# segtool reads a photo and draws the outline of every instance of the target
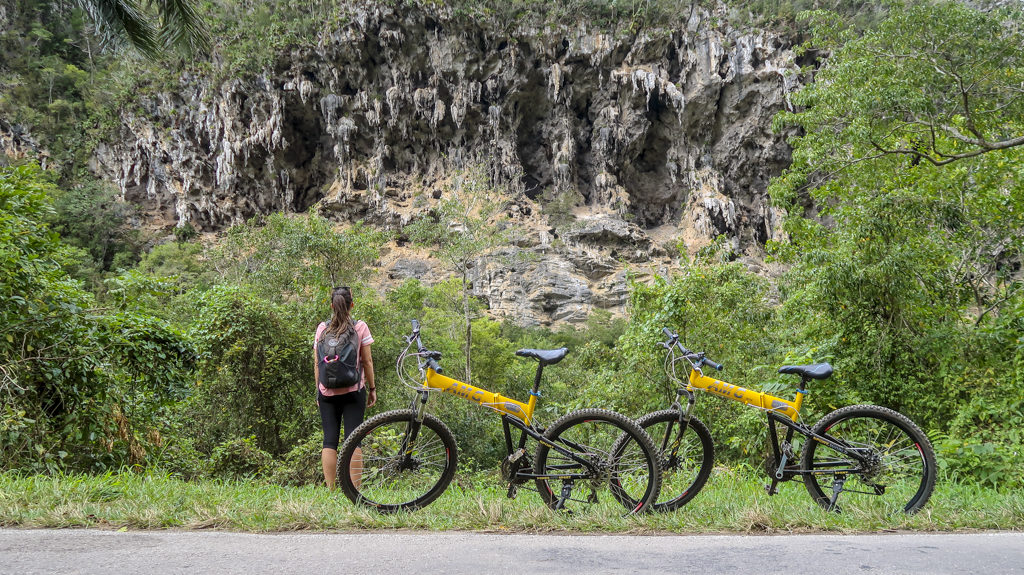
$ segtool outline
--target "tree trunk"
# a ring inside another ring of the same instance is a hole
[[[465,354],[466,358],[465,373],[465,383],[471,383],[471,369],[470,365],[471,355],[471,323],[468,292],[468,273],[466,267],[463,265],[462,276],[462,285],[464,314],[466,330]]]

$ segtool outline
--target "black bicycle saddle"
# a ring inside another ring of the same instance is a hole
[[[530,357],[538,360],[543,365],[552,365],[557,363],[563,359],[568,353],[568,348],[564,347],[558,349],[550,350],[528,349],[520,349],[515,352],[516,355],[522,357]]]
[[[820,380],[827,379],[833,372],[832,366],[828,363],[813,364],[796,366],[784,366],[779,368],[778,373],[783,374],[795,374],[805,378]]]

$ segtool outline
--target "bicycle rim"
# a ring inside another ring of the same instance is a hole
[[[433,416],[427,415],[421,425],[415,426],[413,410],[399,410],[378,415],[360,426],[344,444],[339,462],[339,481],[346,495],[356,503],[373,507],[384,512],[403,510],[409,511],[424,507],[442,494],[454,475],[457,455],[454,438],[446,426]],[[357,448],[361,451],[362,472],[342,473],[342,469],[358,468],[359,460]],[[415,440],[410,445],[410,433],[418,426]]]
[[[894,411],[875,406],[851,406],[829,414],[815,426],[815,431],[869,456],[869,462],[862,463],[817,441],[806,441],[803,465],[810,473],[804,475],[804,483],[812,497],[825,508],[830,508],[837,478],[843,481],[841,491],[836,499],[836,511],[848,509],[866,512],[876,511],[886,514],[897,512],[914,513],[927,502],[935,483],[935,463],[931,446],[924,434],[908,419]]]
[[[536,473],[552,476],[537,480],[538,491],[548,506],[554,509],[581,510],[589,505],[612,501],[622,504],[629,514],[644,511],[656,497],[660,481],[656,453],[650,440],[632,421],[620,415],[603,410],[583,410],[567,415],[551,426],[544,435],[548,441],[569,451],[588,463],[584,465],[571,457],[543,444],[538,445],[535,468]],[[632,437],[631,441],[619,441],[623,434]]]
[[[649,414],[641,418],[638,423],[650,436],[660,455],[660,461],[662,469],[660,494],[654,506],[655,511],[672,511],[686,504],[704,487],[713,467],[714,450],[710,433],[702,422],[695,417],[691,417],[684,431],[679,419],[680,413],[674,410],[666,410]]]

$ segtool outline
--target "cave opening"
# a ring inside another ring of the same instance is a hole
[[[510,97],[511,108],[518,121],[518,128],[516,132],[516,151],[523,170],[521,179],[526,195],[534,201],[553,183],[551,161],[549,157],[543,132],[543,120],[550,109],[550,103],[547,98],[547,87],[543,75],[535,68],[528,76],[528,80],[520,91]]]
[[[278,179],[284,171],[293,191],[292,204],[285,208],[298,212],[305,212],[319,199],[327,178],[321,158],[321,151],[325,146],[325,133],[321,115],[310,105],[303,104],[296,96],[292,96],[285,104],[281,124],[282,136],[287,145],[277,155],[273,164],[276,174],[267,174],[271,178]]]
[[[659,226],[677,215],[682,208],[680,199],[686,194],[682,184],[673,180],[669,167],[669,153],[673,145],[673,132],[678,130],[678,121],[675,111],[665,104],[656,94],[652,94],[646,115],[649,125],[642,142],[631,161],[626,162],[621,180],[630,198],[629,212],[634,218],[637,224],[647,228]]]

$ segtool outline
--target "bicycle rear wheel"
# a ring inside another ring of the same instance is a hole
[[[457,464],[457,450],[454,436],[444,423],[430,414],[425,414],[422,423],[417,422],[415,410],[396,410],[379,414],[357,427],[343,444],[339,453],[338,481],[345,495],[355,503],[373,507],[382,512],[411,511],[426,506],[442,494],[453,478]],[[357,448],[361,451],[361,473],[349,471],[355,458],[358,468],[360,464]]]
[[[587,505],[598,502],[602,496],[609,495],[627,508],[628,514],[646,511],[657,498],[660,484],[660,469],[655,448],[649,436],[632,420],[612,411],[597,409],[584,409],[564,415],[547,429],[544,436],[547,443],[540,443],[535,454],[534,472],[542,476],[535,481],[542,500],[552,509],[578,510]],[[623,435],[629,437],[629,441],[619,441]],[[558,450],[568,451],[579,460]]]
[[[691,416],[684,431],[680,419],[680,412],[676,410],[663,410],[645,415],[637,421],[638,425],[649,434],[659,452],[662,475],[660,494],[653,507],[654,511],[673,511],[683,506],[696,496],[705,484],[713,468],[714,448],[711,435],[704,423],[695,416]]]
[[[847,507],[862,510],[880,509],[885,512],[901,511],[908,514],[913,514],[926,504],[934,488],[937,471],[933,449],[927,437],[910,419],[890,409],[872,405],[855,405],[836,410],[822,418],[813,428],[814,433],[829,437],[845,447],[856,450],[867,457],[867,462],[861,462],[818,441],[806,440],[802,460],[804,483],[811,497],[824,508],[834,510]]]

